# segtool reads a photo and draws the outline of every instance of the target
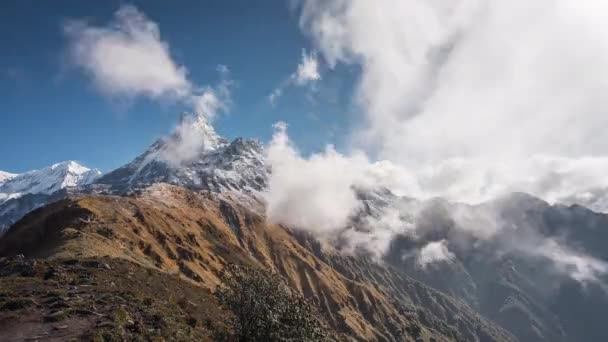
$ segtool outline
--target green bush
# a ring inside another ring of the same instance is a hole
[[[316,310],[300,296],[292,291],[282,280],[278,275],[269,273],[256,268],[233,264],[226,267],[220,277],[222,284],[217,289],[215,294],[222,306],[234,313],[228,324],[231,329],[230,333],[223,333],[216,339],[226,341],[253,342],[258,341],[331,341],[335,340],[319,319]]]

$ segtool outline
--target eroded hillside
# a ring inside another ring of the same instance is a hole
[[[0,241],[0,256],[24,255],[28,258],[49,260],[90,259],[104,258],[125,260],[142,268],[180,277],[182,281],[200,287],[202,291],[213,290],[218,282],[218,274],[227,263],[242,263],[258,266],[281,275],[292,287],[311,300],[321,309],[330,325],[337,331],[358,340],[397,341],[410,340],[433,341],[502,341],[514,339],[508,333],[478,315],[462,302],[446,296],[392,269],[362,257],[343,256],[323,249],[311,238],[282,226],[268,223],[253,202],[247,208],[226,196],[221,197],[207,193],[198,193],[168,185],[157,185],[130,197],[108,196],[87,196],[63,200],[32,212],[14,226]]]

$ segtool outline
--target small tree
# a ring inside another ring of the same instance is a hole
[[[218,338],[229,341],[249,342],[262,341],[333,341],[334,339],[318,318],[315,309],[301,297],[293,292],[282,280],[277,274],[269,274],[259,269],[247,266],[231,264],[225,268],[220,276],[222,283],[217,289],[215,294],[221,304],[232,312],[233,316],[228,323],[232,329],[232,333]]]

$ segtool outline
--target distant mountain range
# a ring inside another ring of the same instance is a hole
[[[0,171],[0,234],[12,224],[32,210],[58,199],[63,198],[69,190],[82,187],[95,181],[101,174],[100,170],[87,168],[73,161],[69,161],[55,164],[45,168],[20,174],[11,174]]]

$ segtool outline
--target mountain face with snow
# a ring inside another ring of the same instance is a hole
[[[6,181],[16,176],[16,174],[8,173],[9,172],[0,171],[0,184],[4,183]]]
[[[238,138],[230,142],[220,137],[204,119],[196,117],[187,122],[188,129],[179,129],[171,136],[158,140],[142,154],[129,163],[99,178],[92,187],[96,190],[104,190],[111,193],[122,193],[144,188],[156,183],[164,183],[181,186],[193,190],[207,190],[218,193],[232,191],[245,194],[255,194],[265,189],[268,175],[264,160],[264,148],[257,140]],[[187,158],[175,158],[181,154],[187,154]]]
[[[48,203],[65,197],[69,192],[92,193],[123,194],[142,189],[157,183],[165,183],[184,187],[193,190],[206,190],[218,193],[232,192],[247,197],[254,197],[266,188],[268,173],[264,160],[264,146],[256,140],[239,138],[230,142],[219,136],[203,117],[194,115],[183,115],[181,123],[172,135],[158,140],[142,154],[129,163],[103,176],[97,169],[92,170],[73,162],[59,163],[43,169],[20,174],[0,173],[0,232],[32,210]]]
[[[73,161],[69,161],[55,164],[45,168],[20,174],[0,173],[0,234],[12,224],[29,212],[52,201],[63,197],[66,192],[91,183],[101,175],[100,170],[87,168]]]

